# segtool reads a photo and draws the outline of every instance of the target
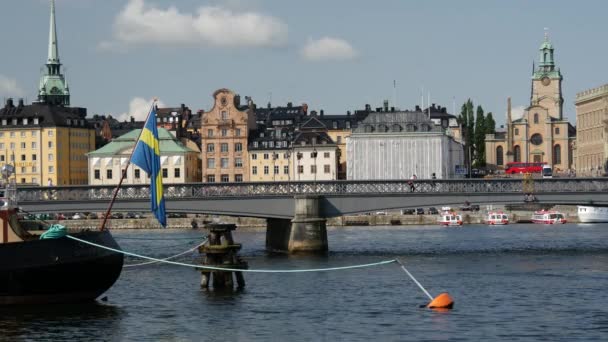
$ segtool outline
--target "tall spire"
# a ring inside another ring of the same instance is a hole
[[[50,22],[49,35],[48,58],[47,64],[60,64],[59,61],[58,44],[56,31],[55,12],[55,0],[51,0],[51,7]]]
[[[49,33],[48,52],[48,56],[46,64],[46,72],[41,77],[38,92],[38,102],[56,105],[70,106],[70,94],[67,82],[64,76],[61,72],[61,64],[59,58],[55,13],[55,0],[51,0]]]

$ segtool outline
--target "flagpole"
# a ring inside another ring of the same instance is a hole
[[[142,128],[136,140],[126,165],[123,172],[121,164],[121,176],[119,182],[114,191],[113,195],[103,219],[102,223],[99,230],[101,231],[105,230],[105,225],[108,219],[108,217],[111,211],[119,190],[126,175],[129,166],[130,166],[133,153],[143,133],[145,127]],[[148,120],[157,101],[157,98],[154,98],[152,105],[144,121],[144,125]]]

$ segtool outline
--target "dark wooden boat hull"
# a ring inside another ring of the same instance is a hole
[[[123,266],[123,255],[96,247],[64,237],[57,239],[36,240],[21,242],[0,244],[0,305],[56,303],[91,301],[95,299],[110,288],[118,278]],[[70,235],[98,244],[113,248],[120,249],[110,233],[106,231],[85,231]]]

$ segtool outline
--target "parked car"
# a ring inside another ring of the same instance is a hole
[[[90,213],[87,217],[87,219],[98,219],[98,215],[95,213]]]
[[[402,215],[413,215],[415,212],[415,210],[413,209],[402,209],[401,212]]]
[[[480,206],[475,204],[474,204],[472,205],[471,206],[471,211],[478,211],[480,210]]]
[[[72,215],[71,219],[74,220],[80,220],[84,218],[84,215],[80,213],[74,213],[76,214]]]
[[[124,215],[122,213],[118,212],[117,213],[113,213],[111,216],[112,219],[123,219],[124,217]]]
[[[425,213],[424,208],[417,208],[416,210],[416,214],[419,215],[424,215]]]
[[[185,218],[188,216],[184,213],[168,213],[167,216],[169,218]]]
[[[374,214],[379,215],[387,215],[387,212],[385,211],[378,211]]]
[[[136,214],[131,212],[128,212],[124,217],[124,218],[129,219],[134,219],[136,218]]]
[[[433,215],[437,215],[439,214],[438,210],[434,207],[430,207],[427,212],[428,214]]]

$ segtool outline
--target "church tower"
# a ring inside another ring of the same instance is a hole
[[[545,31],[545,37],[543,42],[540,47],[539,66],[533,71],[532,80],[532,89],[530,102],[530,106],[539,105],[547,109],[549,116],[562,121],[562,114],[563,100],[561,88],[561,82],[563,78],[559,69],[555,67],[554,53],[554,49],[548,37],[548,35]]]
[[[61,64],[59,59],[58,44],[55,19],[55,1],[51,0],[50,26],[49,31],[48,60],[47,60],[45,73],[41,77],[38,92],[38,102],[55,105],[70,106],[70,96],[68,84],[64,76],[61,72]]]

